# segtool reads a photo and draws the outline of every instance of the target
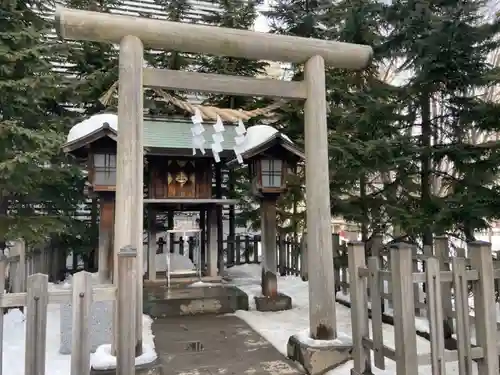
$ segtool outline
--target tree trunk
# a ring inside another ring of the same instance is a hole
[[[421,132],[421,145],[422,149],[421,160],[421,209],[423,214],[425,215],[432,202],[431,190],[432,186],[431,170],[432,158],[430,149],[431,145],[432,132],[432,128],[430,106],[430,95],[428,91],[424,91],[421,96],[420,104],[422,121]],[[433,242],[433,226],[429,223],[425,225],[422,231],[423,239],[423,246],[432,246]]]

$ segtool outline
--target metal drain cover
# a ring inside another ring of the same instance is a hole
[[[200,352],[204,350],[204,348],[203,344],[199,341],[195,341],[187,343],[185,350],[187,351]]]

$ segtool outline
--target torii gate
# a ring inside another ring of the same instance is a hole
[[[310,335],[314,339],[329,340],[336,338],[335,290],[332,253],[327,124],[325,78],[325,64],[339,68],[356,70],[365,68],[370,62],[373,52],[369,46],[200,25],[62,8],[56,9],[56,26],[59,36],[66,39],[120,43],[119,68],[119,85],[117,161],[116,217],[114,243],[115,263],[120,248],[131,245],[137,248],[138,285],[137,292],[136,337],[139,351],[142,346],[142,297],[143,169],[143,87],[147,87],[253,96],[265,96],[304,100],[305,128],[307,230],[309,278]],[[251,59],[298,63],[304,63],[304,81],[293,82],[222,75],[144,68],[144,46],[151,48]],[[113,277],[116,285],[118,277]]]

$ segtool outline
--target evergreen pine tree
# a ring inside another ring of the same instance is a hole
[[[393,88],[379,79],[379,66],[384,57],[384,52],[377,48],[383,41],[383,24],[381,17],[385,8],[376,1],[341,1],[333,3],[329,2],[297,0],[281,0],[276,2],[269,14],[272,21],[272,32],[307,37],[338,40],[351,43],[366,44],[376,47],[376,53],[372,65],[361,73],[334,69],[327,69],[327,99],[329,107],[328,125],[329,129],[332,216],[341,216],[350,221],[362,224],[363,239],[368,239],[368,229],[375,233],[384,232],[386,216],[381,207],[392,195],[389,191],[392,185],[381,188],[374,183],[380,180],[377,176],[390,170],[393,166],[394,160],[401,157],[398,144],[390,139],[394,136],[393,125],[395,120],[397,105],[393,99],[394,95]],[[303,113],[300,105],[292,103],[278,117],[277,122],[283,126],[283,131],[290,135],[292,139],[300,143],[303,138]],[[302,79],[302,66],[294,66],[295,79]]]
[[[71,167],[62,155],[60,147],[65,138],[65,123],[67,112],[60,104],[60,90],[64,83],[60,75],[55,73],[49,59],[56,51],[56,46],[45,38],[52,25],[42,16],[48,11],[43,1],[25,1],[17,0],[2,6],[0,16],[0,101],[1,105],[0,126],[0,171],[2,183],[0,187],[0,235],[1,247],[5,247],[5,241],[22,237],[29,242],[38,242],[47,240],[50,235],[67,230],[71,225],[72,216],[79,194],[74,188],[74,181],[78,179],[78,171]]]
[[[393,2],[388,19],[393,27],[387,49],[402,59],[402,67],[413,74],[406,85],[401,99],[405,104],[408,115],[406,120],[409,126],[420,127],[417,153],[420,158],[419,168],[420,196],[414,207],[413,220],[407,223],[407,232],[423,235],[423,245],[432,245],[432,234],[457,229],[469,240],[473,239],[475,230],[486,225],[485,219],[495,217],[499,201],[498,190],[494,182],[497,173],[498,159],[498,148],[470,144],[470,136],[480,131],[498,131],[498,106],[482,100],[481,89],[496,83],[497,71],[488,64],[488,55],[499,47],[496,37],[500,24],[497,20],[490,24],[483,21],[481,8],[486,6],[486,2],[469,0],[431,1],[400,1]]]
[[[176,51],[167,51],[147,50],[145,56],[147,63],[152,67],[161,69],[178,70],[184,70],[193,64],[195,57],[193,54],[183,53]],[[167,20],[177,22],[187,22],[191,21],[193,6],[189,0],[155,0],[155,3],[161,7],[161,11],[164,12]],[[188,115],[184,111],[160,99],[156,93],[152,90],[146,90],[148,112],[152,115]],[[186,92],[169,92],[169,93],[184,99],[186,98]]]
[[[331,130],[330,141],[331,170],[332,214],[342,216],[348,220],[360,224],[362,239],[366,242],[371,234],[384,233],[387,225],[387,211],[397,203],[392,200],[392,186],[381,186],[381,175],[395,168],[395,161],[403,157],[399,143],[401,139],[395,139],[395,122],[397,115],[397,104],[394,99],[394,88],[380,79],[381,65],[387,55],[380,47],[384,40],[384,23],[382,17],[386,8],[377,1],[336,1],[320,19],[330,37],[343,42],[371,45],[376,52],[370,66],[359,72],[328,69],[328,98],[330,106],[329,126]]]
[[[104,111],[106,107],[98,99],[118,80],[118,55],[119,51],[110,43],[104,43],[79,41],[77,42],[65,42],[68,48],[68,52],[66,58],[67,67],[66,72],[71,79],[71,83],[68,87],[73,96],[72,103],[75,107],[83,109],[83,114],[89,116]],[[65,5],[72,8],[104,12],[108,12],[113,7],[119,6],[122,2],[121,0],[65,0]]]

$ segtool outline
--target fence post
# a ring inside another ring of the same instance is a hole
[[[245,236],[245,250],[244,257],[245,255],[245,260],[248,259],[246,254],[249,254],[250,252],[251,245],[250,244],[250,236]],[[258,256],[258,251],[256,247],[254,250],[257,254],[257,258]]]
[[[233,235],[229,235],[226,240],[226,244],[227,244],[226,248],[227,254],[227,266],[232,266],[234,265],[234,261],[235,241],[235,236]]]
[[[308,257],[307,253],[308,249],[307,245],[307,241],[305,233],[304,233],[301,238],[300,243],[300,274],[301,278],[304,282],[308,280]]]
[[[282,233],[278,238],[278,260],[279,260],[278,264],[280,276],[286,276],[287,272],[287,254],[286,249],[287,251],[287,245],[285,241],[285,237]]]
[[[0,300],[4,293],[5,287],[6,272],[7,260],[6,256],[4,254],[0,253]],[[0,305],[0,355],[2,355],[3,351],[3,324],[4,310],[1,306],[1,303]],[[0,375],[2,375],[2,366],[0,363]]]
[[[498,356],[496,342],[497,337],[495,301],[493,281],[494,279],[493,267],[491,257],[491,244],[487,242],[479,241],[468,243],[468,251],[472,268],[478,271],[479,279],[473,282],[473,289],[475,313],[476,335],[476,339],[477,345],[483,349],[483,358],[477,360],[478,373],[482,375],[497,375],[499,372]]]
[[[240,265],[241,261],[241,238],[238,234],[238,236],[236,236],[235,247],[235,255],[233,259],[235,265]],[[247,250],[249,249],[245,248],[245,252],[249,251]]]
[[[494,279],[494,286],[495,298],[497,302],[499,301],[500,293],[500,279]],[[493,264],[494,270],[495,270],[500,268],[500,251],[495,251],[495,261],[494,259]],[[465,257],[465,249],[464,252],[464,256],[462,257]]]
[[[379,234],[372,235],[371,243],[372,241],[371,250],[371,255],[378,258],[378,268],[383,269],[384,260],[383,255],[383,236]],[[380,288],[381,298],[381,310],[383,314],[385,311],[385,300],[383,294],[387,293],[386,292],[386,288],[385,286],[388,280],[381,280]]]
[[[444,320],[443,325],[445,338],[451,337],[453,333],[453,316],[452,293],[452,282],[446,282],[441,284],[441,290],[443,305],[443,318]],[[441,271],[450,271],[449,262],[449,249],[448,238],[445,236],[435,236],[435,256],[439,259]]]
[[[426,275],[427,313],[430,329],[431,358],[432,374],[439,375],[445,375],[444,347],[443,324],[443,317],[441,291],[441,281],[439,260],[433,256],[426,259],[425,271]]]
[[[72,341],[71,364],[71,375],[88,375],[90,368],[90,324],[92,300],[92,277],[90,273],[85,271],[80,271],[74,275],[72,289]]]
[[[13,258],[18,257],[18,260],[11,263],[9,275],[10,287],[13,293],[20,293],[26,291],[26,262],[25,245],[24,240],[20,239],[15,241],[15,245],[11,248],[9,254],[9,258]]]
[[[458,345],[458,362],[459,374],[472,374],[472,359],[470,349],[471,346],[469,316],[469,297],[468,282],[466,272],[466,264],[464,258],[459,258],[453,257],[452,262],[453,290],[454,291],[456,319],[456,333]]]
[[[345,261],[346,257],[348,258],[347,244],[345,242],[342,246],[341,244],[341,250],[342,254],[340,260],[341,258],[341,268],[342,272],[341,277],[341,290],[342,294],[347,295],[348,293],[349,277],[348,270],[345,266]]]
[[[255,235],[253,237],[253,246],[252,244],[254,260],[253,262],[257,264],[260,263],[259,259],[258,246],[261,241],[261,236]],[[249,240],[248,236],[247,239]]]
[[[340,265],[341,261],[340,256],[340,241],[339,234],[337,233],[333,233],[332,236],[332,246],[333,260],[334,274],[334,278],[336,289],[337,290],[339,289],[341,285],[340,274]]]
[[[348,262],[350,278],[351,306],[351,310],[353,350],[354,370],[356,374],[366,374],[371,373],[371,363],[370,350],[364,347],[363,342],[363,337],[369,337],[369,321],[368,312],[367,289],[367,281],[365,277],[359,275],[359,267],[366,267],[364,243],[360,242],[349,243],[348,258]]]
[[[181,236],[180,238],[179,236],[179,255],[184,255],[184,245],[185,237]]]
[[[136,301],[137,295],[136,291],[137,287],[137,271],[136,262],[137,250],[133,247],[129,245],[121,248],[118,254],[118,276],[119,280],[117,294],[117,324],[118,334],[116,345],[117,369],[117,374],[124,375],[135,375],[136,319]]]
[[[413,286],[413,291],[415,307],[415,315],[419,317],[422,313],[419,304],[424,301],[421,295],[421,288],[419,283],[414,283]],[[419,260],[418,255],[417,248],[415,245],[412,249],[412,268],[413,272],[420,272],[419,267]]]
[[[396,355],[396,371],[398,375],[414,375],[418,373],[418,364],[416,343],[415,312],[413,292],[412,245],[405,243],[401,243],[391,247],[391,280],[393,299],[395,341],[397,344],[395,349]]]
[[[47,324],[48,288],[48,275],[40,274],[36,274],[29,277],[27,281],[27,299],[26,320],[25,353],[25,375],[45,375],[46,334]]]
[[[383,351],[383,326],[382,315],[383,311],[382,306],[383,306],[382,289],[382,280],[380,276],[380,261],[378,255],[376,256],[371,256],[368,260],[368,267],[369,273],[368,282],[371,288],[371,307],[372,333],[374,352],[374,363],[377,368],[381,369],[385,369],[385,359]]]
[[[188,239],[188,256],[191,260],[194,263],[198,261],[194,258],[194,245],[195,245],[193,236],[189,236]]]

